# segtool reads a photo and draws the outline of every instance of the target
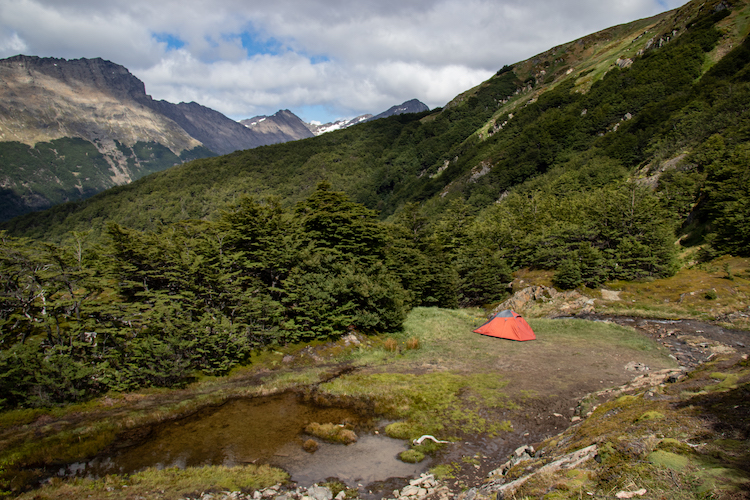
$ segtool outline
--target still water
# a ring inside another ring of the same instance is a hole
[[[231,400],[219,407],[204,410],[188,418],[156,426],[143,442],[123,449],[105,458],[98,458],[89,462],[73,464],[59,471],[59,476],[81,475],[100,477],[106,474],[128,474],[150,467],[164,468],[175,467],[181,468],[208,465],[221,465],[232,466],[253,463],[266,463],[285,469],[291,476],[291,480],[301,485],[307,485],[334,477],[353,487],[394,477],[412,477],[424,471],[429,464],[425,461],[420,464],[406,464],[397,459],[397,454],[408,448],[405,442],[373,433],[373,421],[346,409],[318,407],[302,403],[292,394],[282,394],[269,397]],[[346,422],[353,424],[359,440],[351,445],[329,444],[316,439],[321,446],[314,454],[302,450],[302,441],[311,438],[302,432],[309,422],[328,423]]]

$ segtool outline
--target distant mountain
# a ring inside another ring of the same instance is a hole
[[[367,119],[369,121],[407,113],[417,113],[429,111],[429,107],[417,99],[413,99],[400,104],[402,105],[393,106],[386,111]]]
[[[193,102],[174,104],[147,96],[143,83],[122,66],[100,58],[71,60],[20,55],[0,60],[0,220],[6,220],[27,212],[46,208],[62,202],[82,199],[113,186],[126,184],[146,175],[192,159],[211,156],[299,138],[246,127],[218,112]],[[295,128],[304,133],[304,124]]]
[[[631,188],[630,209],[637,195],[649,202],[638,206],[670,211],[669,218],[638,214],[638,221],[654,221],[653,228],[672,231],[683,223],[697,239],[717,212],[744,204],[728,203],[737,193],[722,191],[709,206],[707,192],[719,185],[748,185],[733,173],[746,167],[750,93],[750,45],[747,2],[728,7],[724,0],[692,0],[679,9],[607,29],[561,45],[501,69],[488,80],[460,94],[440,109],[423,114],[391,116],[309,139],[239,152],[225,157],[203,159],[149,177],[143,181],[102,193],[83,203],[69,204],[0,224],[12,234],[41,238],[63,238],[68,230],[101,232],[108,220],[141,230],[155,230],[170,222],[189,219],[212,220],[242,195],[277,196],[290,205],[306,197],[322,179],[385,217],[423,204],[425,217],[444,217],[441,237],[455,242],[466,228],[463,219],[477,213],[477,229],[490,247],[504,249],[514,265],[554,266],[589,251],[592,269],[599,269],[596,259],[618,255],[620,243],[593,242],[589,228],[615,224],[606,210],[615,210],[622,191]],[[643,234],[633,230],[621,243],[633,262],[651,262],[647,248],[640,243]],[[745,219],[728,215],[721,222],[728,231]],[[618,226],[631,232],[635,219],[621,220]],[[659,195],[641,190],[641,186],[656,186]],[[585,210],[592,215],[579,228]],[[504,234],[501,246],[494,236]],[[553,243],[560,253],[549,253]]]
[[[312,133],[317,136],[327,132],[344,129],[349,127],[366,121],[374,115],[370,114],[364,114],[351,119],[344,119],[324,124],[308,123],[307,126]]]
[[[395,115],[410,113],[417,113],[429,111],[429,107],[417,99],[412,99],[399,105],[393,106],[386,111],[374,116],[371,114],[364,114],[348,120],[340,120],[323,124],[306,124],[310,131],[316,136],[328,132],[347,128],[354,125]]]
[[[289,110],[279,110],[275,115],[267,116],[263,115],[239,121],[240,123],[251,130],[255,133],[264,138],[266,144],[271,144],[280,143],[312,137],[314,136],[313,132],[309,129],[306,123]]]

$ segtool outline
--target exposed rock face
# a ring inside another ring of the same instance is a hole
[[[393,106],[386,111],[374,116],[370,114],[366,114],[358,116],[350,120],[339,120],[335,122],[320,125],[312,124],[306,124],[307,128],[316,136],[326,132],[342,129],[365,122],[400,114],[411,113],[417,113],[425,111],[429,111],[429,107],[415,98],[399,105]]]
[[[144,84],[123,67],[101,59],[83,59],[68,61],[64,59],[16,56],[0,61],[0,141],[17,141],[32,146],[38,142],[45,142],[64,137],[80,137],[95,144],[108,139],[131,145],[139,141],[148,142],[152,141],[164,145],[176,154],[200,146],[200,141],[192,137],[173,121],[148,107],[152,99],[145,94]]]
[[[574,290],[561,292],[551,287],[541,286],[531,286],[515,292],[513,296],[496,307],[494,312],[509,309],[526,313],[533,311],[535,315],[542,315],[551,317],[571,315],[581,313],[589,313],[593,311],[594,299],[585,296]]]
[[[16,140],[32,145],[40,140],[47,140],[63,137],[81,137],[93,142],[105,138],[130,144],[136,142],[153,140],[165,145],[176,154],[185,149],[191,149],[201,144],[218,155],[278,142],[280,137],[267,138],[265,133],[259,134],[222,114],[194,102],[174,104],[163,100],[157,101],[146,94],[144,84],[124,67],[101,58],[70,60],[19,55],[0,61],[0,127],[0,140]]]
[[[338,120],[334,122],[330,122],[325,124],[306,124],[308,129],[316,136],[331,131],[343,129],[366,121],[372,118],[373,114],[364,114],[349,120]]]
[[[270,116],[258,116],[253,118],[239,121],[239,122],[257,134],[262,136],[266,144],[270,144],[286,142],[292,140],[297,140],[316,136],[301,119],[295,115],[289,110],[282,110]]]
[[[193,102],[176,104],[154,100],[146,93],[144,84],[124,67],[101,58],[70,60],[19,55],[0,61],[0,188],[0,221],[60,203],[85,198],[111,187],[129,183],[143,176],[178,164],[183,161],[312,136],[302,122],[289,112],[281,112],[288,123],[297,120],[294,134],[285,135],[283,126],[274,132],[252,130],[218,112]]]
[[[256,134],[252,130],[216,111],[194,102],[174,104],[163,101],[152,101],[152,107],[175,122],[193,137],[201,142],[209,149],[218,154],[227,154],[237,150],[248,149],[273,143],[265,140],[262,134]]]

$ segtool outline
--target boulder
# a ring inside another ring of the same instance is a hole
[[[313,486],[307,489],[307,496],[314,500],[332,500],[333,496],[332,492],[329,488],[320,486]]]

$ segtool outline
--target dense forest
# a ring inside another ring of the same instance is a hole
[[[202,374],[219,374],[248,361],[251,351],[276,344],[334,338],[350,331],[374,333],[398,330],[411,306],[424,305],[447,307],[490,305],[504,299],[512,271],[524,267],[553,270],[556,287],[597,286],[609,281],[668,277],[680,267],[680,251],[694,246],[703,260],[726,254],[750,256],[750,65],[750,40],[745,38],[714,63],[714,49],[728,30],[722,22],[733,14],[724,2],[708,2],[705,9],[691,3],[675,16],[683,24],[663,27],[672,37],[641,52],[629,65],[612,67],[587,89],[578,88],[576,74],[566,79],[565,46],[554,53],[545,78],[525,75],[519,66],[502,68],[494,77],[438,111],[387,118],[310,139],[193,161],[76,203],[6,222],[0,245],[0,401],[4,407],[48,405],[83,399],[107,391],[182,384]],[[529,91],[546,88],[531,100]]]
[[[30,209],[19,197],[19,192],[38,209],[47,208],[66,201],[84,199],[106,188],[116,185],[110,163],[112,159],[101,153],[94,144],[84,139],[64,137],[47,142],[39,142],[32,147],[19,142],[0,142],[0,176],[3,180],[3,185],[0,189],[0,216],[5,220],[27,213]],[[130,176],[135,179],[151,173],[160,171],[186,161],[216,155],[204,147],[199,146],[176,155],[166,147],[155,142],[137,142],[130,147],[114,140],[114,145],[127,166]]]

